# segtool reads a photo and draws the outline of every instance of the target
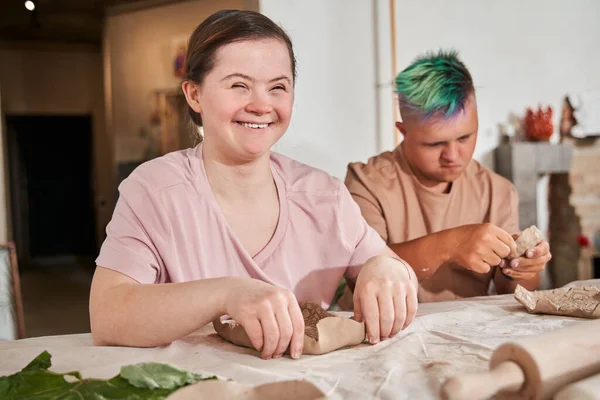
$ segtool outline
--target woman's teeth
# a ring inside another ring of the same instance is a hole
[[[241,125],[248,128],[257,129],[262,129],[268,127],[269,124],[268,123],[264,124],[257,124],[251,123],[237,122]]]

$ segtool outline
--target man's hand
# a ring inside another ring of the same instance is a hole
[[[354,292],[354,303],[355,319],[360,322],[365,321],[369,341],[373,344],[377,343],[382,339],[393,337],[412,322],[417,310],[417,294],[418,282],[415,274],[407,263],[392,257],[383,255],[370,258],[363,266],[358,276]]]
[[[516,249],[516,245],[512,236],[502,229],[497,226],[490,223],[483,223],[461,226],[451,230],[451,237],[454,238],[453,251],[449,261],[468,269],[480,273],[486,273],[490,271],[491,267],[499,265],[503,259]]]
[[[532,249],[527,251],[522,257],[516,258],[509,261],[503,261],[500,266],[502,268],[502,272],[514,279],[525,280],[532,279],[544,269],[547,263],[551,260],[552,256],[550,252],[548,241],[543,240]],[[518,234],[514,234],[514,238],[518,237]]]

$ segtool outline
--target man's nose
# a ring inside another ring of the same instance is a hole
[[[449,163],[452,163],[458,160],[459,152],[458,144],[454,142],[450,142],[445,147],[442,153],[442,156],[443,160]]]

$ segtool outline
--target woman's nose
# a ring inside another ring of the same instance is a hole
[[[246,107],[246,111],[254,114],[261,115],[266,114],[272,111],[272,107],[268,100],[267,96],[263,94],[258,93],[254,92],[250,100]]]

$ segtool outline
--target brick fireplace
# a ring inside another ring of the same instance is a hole
[[[519,194],[519,206],[520,228],[523,229],[533,224],[539,225],[537,209],[537,189],[536,184],[539,177],[546,174],[550,175],[548,190],[548,236],[553,258],[548,268],[551,286],[560,287],[572,281],[596,278],[600,278],[600,250],[594,246],[594,236],[600,236],[600,180],[600,138],[591,138],[579,139],[565,136],[559,145],[545,142],[528,142],[503,144],[496,149],[496,171],[512,181]]]
[[[496,149],[495,154],[496,172],[513,182],[519,194],[519,211],[520,229],[522,230],[534,224],[539,226],[537,207],[537,182],[540,177],[546,174],[559,174],[568,172],[570,165],[572,153],[572,147],[567,144],[552,144],[545,142],[518,142],[502,144]]]
[[[598,240],[600,235],[600,137],[577,138],[565,137],[562,142],[572,147],[572,160],[568,174],[561,176],[551,176],[549,190],[549,217],[550,243],[553,255],[551,269],[555,286],[561,286],[573,280],[600,279],[600,273],[598,266],[600,259],[600,252]]]

